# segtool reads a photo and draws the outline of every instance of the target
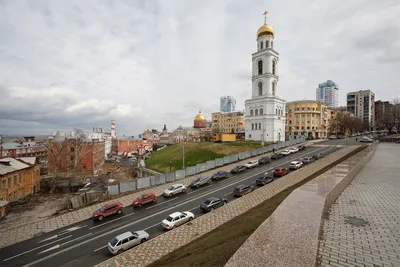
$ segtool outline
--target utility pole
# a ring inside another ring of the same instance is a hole
[[[183,168],[181,169],[185,169],[185,158],[184,147],[184,143],[182,143],[182,147],[183,159],[183,163],[182,161],[183,165]]]

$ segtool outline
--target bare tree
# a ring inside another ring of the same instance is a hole
[[[82,159],[84,156],[92,151],[92,142],[86,138],[86,137],[83,131],[79,129],[74,129],[73,132],[73,138],[69,139],[71,154],[70,160],[72,169],[72,173],[76,176],[80,173],[81,169],[77,167],[81,164]],[[81,167],[85,168],[85,165]]]
[[[68,146],[67,140],[64,138],[57,137],[54,139],[49,139],[49,143],[48,144],[47,149],[49,152],[49,158],[48,163],[50,168],[49,169],[50,178],[49,182],[50,186],[50,192],[53,193],[55,189],[55,183],[60,177],[60,175],[63,169],[62,162],[63,164],[63,159],[65,156],[64,150],[65,152]]]

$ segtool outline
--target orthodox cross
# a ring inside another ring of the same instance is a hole
[[[266,22],[268,11],[266,11],[262,14],[264,15],[264,24],[266,24]]]

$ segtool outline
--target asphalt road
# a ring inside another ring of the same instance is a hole
[[[272,171],[277,167],[288,167],[289,162],[304,156],[319,153],[328,153],[341,145],[345,145],[345,139],[321,142],[309,147],[305,150],[271,162],[271,163],[259,166],[255,168],[219,181],[213,181],[211,185],[203,186],[197,189],[188,189],[186,193],[177,195],[170,198],[158,197],[158,202],[154,204],[149,204],[141,208],[125,207],[122,215],[111,216],[100,222],[89,219],[39,236],[4,248],[0,250],[0,266],[93,266],[111,257],[106,244],[116,236],[127,231],[146,230],[152,238],[165,232],[160,222],[175,211],[192,211],[196,217],[202,215],[198,205],[205,199],[212,196],[226,197],[229,203],[234,200],[233,189],[240,184],[255,184],[255,179],[263,173]],[[352,145],[359,142],[349,139],[346,145]]]

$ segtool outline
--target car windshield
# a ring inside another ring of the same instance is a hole
[[[141,200],[143,199],[143,195],[140,196],[136,199]]]
[[[118,239],[117,238],[113,238],[110,242],[111,246],[113,247],[118,243]]]
[[[174,186],[169,186],[171,187],[166,188],[171,191],[172,190],[174,189]]]
[[[199,182],[201,178],[199,178],[195,180],[192,182],[195,183]]]
[[[99,211],[104,212],[107,208],[108,207],[104,206],[102,208],[101,207]]]
[[[173,217],[169,216],[165,219],[170,222],[173,220]]]
[[[209,205],[211,202],[211,200],[206,200],[202,203],[205,205]]]

